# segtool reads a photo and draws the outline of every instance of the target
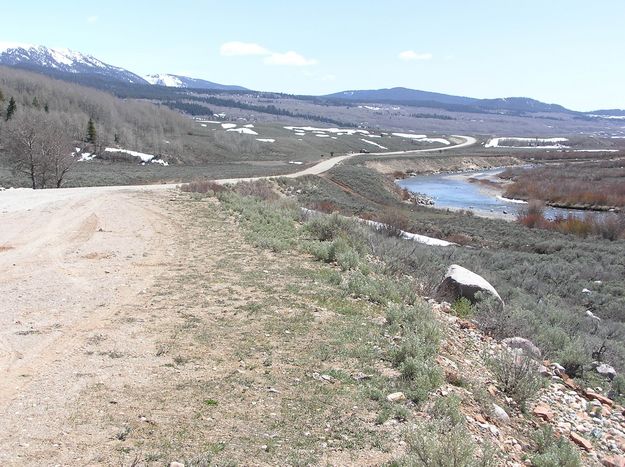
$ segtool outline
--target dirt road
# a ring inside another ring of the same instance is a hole
[[[111,326],[115,315],[129,308],[141,306],[142,292],[174,257],[174,239],[178,229],[162,212],[162,206],[169,194],[166,190],[151,190],[149,196],[140,189],[84,189],[35,192],[16,190],[0,197],[0,431],[0,464],[23,465],[20,456],[33,460],[31,446],[44,458],[52,458],[65,442],[63,435],[70,407],[88,382],[112,375],[86,357],[86,346],[104,333],[110,333],[112,341],[122,349],[128,336],[116,334]],[[50,432],[58,436],[55,443],[49,437]]]

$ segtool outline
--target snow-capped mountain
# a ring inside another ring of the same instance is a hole
[[[243,91],[248,89],[239,86],[225,85],[205,80],[170,74],[151,74],[143,77],[149,84],[171,87],[197,89],[233,90]]]
[[[45,72],[45,71],[78,74],[94,74],[128,83],[148,84],[143,78],[127,70],[104,63],[92,56],[66,49],[51,48],[43,46],[37,46],[25,44],[5,43],[0,43],[0,65],[17,66]]]

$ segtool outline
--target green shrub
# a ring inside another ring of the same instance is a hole
[[[347,283],[347,289],[349,293],[357,297],[365,298],[373,302],[384,305],[392,303],[414,304],[417,300],[417,296],[409,280],[400,280],[392,277],[382,276],[372,274],[366,275],[360,271],[356,271],[349,276]]]
[[[542,385],[542,381],[540,376],[537,372],[535,362],[530,358],[505,350],[492,357],[487,358],[486,362],[499,384],[501,390],[514,400],[524,411],[526,402],[537,394]]]
[[[582,343],[578,341],[573,342],[568,342],[566,346],[558,353],[558,361],[565,369],[567,374],[573,377],[577,377],[582,375],[585,364],[590,363],[586,353],[584,352]]]
[[[267,203],[255,197],[242,196],[235,193],[224,192],[219,194],[219,198],[229,209],[240,214],[240,221],[244,225],[246,236],[251,243],[258,247],[272,250],[278,252],[290,249],[296,245],[299,236],[295,221],[299,215],[298,209],[294,206],[285,202]]]
[[[461,297],[453,303],[451,308],[454,315],[463,318],[473,315],[473,310],[471,302],[465,297]]]
[[[537,454],[531,458],[531,465],[535,467],[577,467],[582,466],[578,450],[562,436],[556,436],[550,426],[545,426],[535,432],[532,437],[537,446]]]
[[[408,448],[406,456],[392,464],[399,466],[448,467],[494,467],[496,463],[491,449],[487,448],[478,454],[478,450],[466,427],[464,415],[459,411],[459,400],[455,397],[439,398],[430,410],[432,421],[413,429],[406,437]]]

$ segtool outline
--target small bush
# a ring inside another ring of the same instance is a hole
[[[572,377],[578,377],[583,374],[584,364],[589,363],[588,358],[583,348],[583,344],[578,341],[569,342],[565,346],[558,354],[559,363],[565,368],[567,374]]]
[[[406,280],[400,280],[392,277],[371,275],[366,275],[359,271],[356,271],[348,278],[346,286],[349,293],[356,297],[365,298],[375,303],[386,305],[390,303],[413,304],[417,301],[417,296],[410,282]]]
[[[376,218],[377,222],[384,224],[376,229],[383,234],[392,237],[401,237],[404,231],[409,231],[412,227],[412,222],[403,214],[398,210],[387,210]]]
[[[432,421],[413,430],[407,437],[408,451],[405,457],[392,465],[401,466],[446,467],[488,467],[497,465],[492,452],[489,448],[478,453],[478,449],[466,428],[464,415],[459,410],[459,399],[454,396],[437,400],[429,412],[432,417]]]
[[[215,194],[220,193],[227,190],[224,186],[208,179],[203,181],[194,181],[180,186],[180,190],[184,192],[199,193],[204,193],[202,194],[210,193]]]
[[[454,315],[463,318],[473,315],[473,311],[471,302],[465,297],[461,297],[452,304],[451,309]]]
[[[578,450],[569,442],[561,436],[556,436],[550,426],[545,426],[536,431],[532,437],[537,446],[537,454],[531,458],[531,465],[535,467],[578,467],[582,465]]]
[[[279,196],[274,189],[272,183],[268,180],[261,180],[238,182],[233,188],[234,191],[242,196],[253,197],[267,201],[268,200],[276,200]]]
[[[502,391],[514,400],[524,410],[527,401],[535,396],[542,385],[540,377],[535,368],[535,363],[532,359],[504,350],[493,357],[487,358],[487,364],[498,382]]]

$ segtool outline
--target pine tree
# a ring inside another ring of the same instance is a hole
[[[3,102],[4,100],[4,95],[1,89],[0,90],[0,102]]]
[[[9,101],[8,107],[7,107],[5,120],[7,121],[11,119],[17,109],[17,105],[15,100],[12,96]]]
[[[44,111],[47,113],[49,113],[49,107],[48,103],[45,103],[44,106]]]
[[[38,109],[40,108],[40,104],[36,96],[34,96],[32,102],[32,106]]]
[[[92,118],[90,118],[88,122],[87,132],[87,136],[86,141],[90,143],[95,144],[96,143],[97,135],[95,124]]]

